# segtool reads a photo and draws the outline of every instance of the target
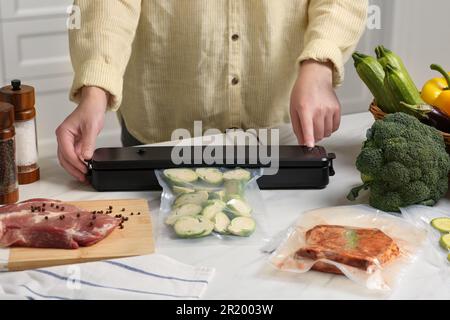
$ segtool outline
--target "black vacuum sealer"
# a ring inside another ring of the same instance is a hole
[[[210,164],[212,160],[205,156],[205,147],[188,147],[191,157],[190,163],[176,164],[172,161],[173,147],[163,146],[153,146],[149,147],[109,148],[101,148],[96,150],[92,159],[88,163],[88,178],[94,188],[99,191],[122,191],[161,190],[160,186],[153,170],[180,167],[203,167],[207,166],[218,167],[267,168],[263,171],[270,172],[269,167],[273,166],[273,161],[268,163],[268,157],[260,156],[260,152],[255,152],[255,146],[233,146],[235,151],[231,159],[223,160],[224,164],[220,163]],[[277,156],[279,169],[276,175],[265,175],[258,179],[258,183],[261,189],[323,189],[329,184],[329,177],[334,175],[333,162],[335,154],[329,153],[322,147],[309,148],[301,146],[277,146],[278,150]],[[229,155],[230,147],[222,146],[222,155]]]

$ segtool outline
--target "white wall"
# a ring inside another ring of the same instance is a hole
[[[0,86],[6,85],[14,78],[19,78],[24,83],[34,86],[37,94],[36,98],[37,120],[40,152],[42,156],[56,154],[56,144],[54,132],[56,128],[74,108],[73,104],[68,101],[68,93],[72,78],[72,70],[68,50],[68,46],[66,20],[67,16],[66,11],[72,0],[0,0]],[[112,134],[116,139],[116,145],[120,145],[118,137],[118,126],[115,115],[111,113],[107,117],[105,128],[98,142],[98,146],[105,145],[107,141],[115,140],[109,138]]]
[[[73,0],[0,0],[0,85],[6,84],[13,78],[21,78],[23,82],[33,84],[37,90],[38,129],[41,154],[53,154],[56,149],[54,131],[58,124],[73,110],[74,106],[67,98],[72,76],[68,54],[67,33],[65,25],[66,9]],[[441,63],[445,68],[450,69],[450,43],[447,39],[449,25],[447,16],[450,11],[450,1],[446,0],[370,0],[371,4],[376,4],[382,8],[381,30],[367,30],[357,50],[373,54],[373,48],[380,43],[400,53],[420,89],[425,80],[436,75],[428,70],[430,63]],[[371,98],[369,93],[357,76],[350,60],[346,67],[346,82],[338,91],[345,113],[362,112],[367,110]],[[99,146],[115,141],[114,145],[119,145],[118,132],[118,125],[114,114],[108,114],[105,128],[98,142]]]

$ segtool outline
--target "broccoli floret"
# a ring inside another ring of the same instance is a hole
[[[351,201],[357,197],[359,191],[363,189],[370,189],[369,201],[372,206],[384,211],[400,211],[400,207],[416,204],[433,205],[448,191],[448,174],[450,170],[450,157],[446,150],[444,141],[439,131],[422,123],[414,117],[403,113],[388,114],[383,120],[377,120],[367,134],[367,138],[356,161],[356,166],[362,175],[364,184],[352,190],[348,197]]]

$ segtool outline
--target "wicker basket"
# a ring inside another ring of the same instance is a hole
[[[375,119],[378,120],[382,119],[385,117],[386,113],[381,110],[375,103],[376,102],[372,102],[372,103],[370,106],[369,110],[372,114]],[[447,152],[449,152],[450,154],[450,134],[440,131],[440,132],[444,139],[445,144],[447,147]]]

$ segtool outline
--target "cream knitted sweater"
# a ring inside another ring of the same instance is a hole
[[[289,121],[289,108],[290,93],[298,71],[296,65],[305,59],[330,60],[335,65],[334,84],[339,85],[343,79],[343,65],[352,52],[364,29],[367,15],[368,0],[74,0],[81,10],[81,30],[70,30],[70,49],[75,74],[71,95],[72,101],[78,101],[82,86],[98,86],[111,93],[110,109],[119,112],[131,134],[145,144],[170,139],[173,129],[184,128],[192,131],[194,120],[202,120],[204,129],[215,128],[222,130],[233,127],[248,128],[270,127]]]

